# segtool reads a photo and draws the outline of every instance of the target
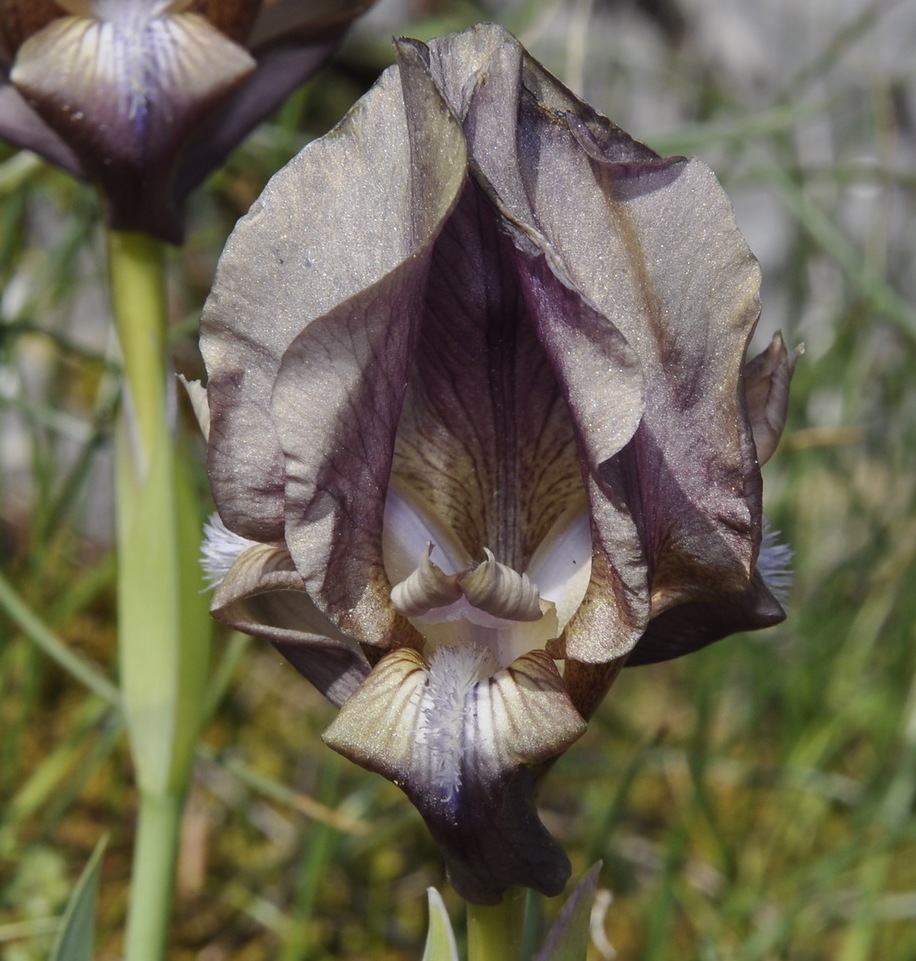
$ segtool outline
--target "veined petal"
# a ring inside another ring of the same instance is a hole
[[[397,611],[405,617],[420,617],[433,609],[448,606],[464,595],[456,574],[446,574],[431,561],[432,543],[425,552],[417,569],[406,578],[395,585],[391,592],[391,601]]]
[[[588,502],[593,552],[590,589],[555,654],[602,662],[630,650],[642,633],[649,612],[646,564],[634,518],[619,491],[611,491],[600,469],[631,440],[643,414],[643,382],[637,354],[605,316],[573,286],[549,245],[527,243],[517,250],[502,233],[491,239],[485,227],[504,214],[501,227],[536,232],[537,219],[501,203],[485,173],[490,160],[505,177],[518,179],[520,132],[516,127],[521,92],[521,47],[497,27],[480,27],[426,46],[406,40],[398,44],[401,63],[413,57],[425,65],[427,82],[438,85],[454,112],[462,118],[472,149],[472,167],[482,189],[464,199],[436,248],[442,251],[442,282],[430,284],[429,350],[420,341],[416,393],[408,395],[393,472],[399,483],[419,489],[425,502],[458,525],[463,542],[472,554],[490,546],[498,560],[524,571],[559,517]],[[506,384],[495,384],[489,374],[503,370]],[[571,183],[557,182],[558,197],[570,191]],[[449,389],[449,381],[463,386],[460,394]],[[511,491],[507,504],[496,500]]]
[[[627,666],[635,666],[663,661],[690,653],[731,634],[774,626],[786,618],[785,611],[764,580],[759,571],[755,569],[748,586],[740,593],[714,592],[663,610],[651,619],[646,631],[627,660]]]
[[[770,459],[779,442],[787,415],[790,382],[797,359],[803,351],[802,346],[789,353],[786,348],[781,335],[778,331],[768,346],[762,353],[745,365],[743,372],[744,394],[759,463],[763,464]]]
[[[384,647],[409,625],[398,625],[382,563],[381,530],[394,438],[433,240],[452,206],[465,174],[463,136],[436,98],[413,96],[405,117],[399,73],[389,70],[332,135],[307,147],[272,183],[229,240],[203,319],[202,349],[210,372],[211,439],[210,468],[215,497],[232,529],[263,540],[286,538],[309,593],[322,610],[349,633]],[[407,131],[412,125],[425,132],[412,142]]]
[[[383,774],[404,790],[422,814],[445,854],[451,881],[462,897],[476,903],[496,903],[507,887],[522,883],[551,896],[560,892],[570,873],[567,859],[539,821],[533,801],[534,777],[531,767],[553,759],[584,733],[585,723],[570,702],[553,662],[544,652],[532,652],[488,678],[487,651],[466,645],[436,649],[427,666],[417,651],[399,650],[386,654],[346,704],[323,738],[331,747],[365,767]]]
[[[413,490],[430,514],[446,519],[467,553],[475,557],[490,548],[498,562],[525,573],[560,519],[585,509],[588,492],[583,474],[588,465],[571,400],[580,405],[583,422],[598,411],[585,395],[599,392],[607,405],[589,438],[590,452],[612,457],[631,437],[641,414],[641,377],[633,354],[615,331],[571,290],[551,275],[536,290],[529,280],[540,268],[499,233],[495,214],[479,190],[469,186],[436,244],[423,323],[397,439],[392,475],[399,488]],[[627,545],[625,576],[618,574],[619,590],[602,594],[603,606],[614,596],[625,616],[612,607],[593,634],[593,657],[603,660],[632,645],[643,631],[647,594],[635,525],[622,506],[610,506],[614,521],[596,512],[615,532],[601,531],[602,545],[614,537]],[[552,336],[537,336],[553,323]]]
[[[56,0],[4,0],[0,7],[0,43],[5,42],[13,53],[29,36],[40,30],[61,13],[61,8]]]
[[[494,617],[514,621],[538,621],[543,614],[538,586],[532,583],[526,574],[521,574],[506,565],[497,562],[492,552],[485,547],[486,559],[471,570],[458,577],[458,582],[469,603],[474,607]]]
[[[637,355],[645,377],[645,408],[638,431],[622,456],[623,470],[603,469],[601,481],[629,506],[645,545],[653,590],[686,600],[713,583],[738,592],[747,588],[759,543],[760,479],[738,382],[748,339],[758,316],[758,268],[736,228],[730,205],[711,172],[700,162],[661,158],[571,95],[500,28],[483,27],[429,44],[430,70],[465,125],[471,157],[487,190],[516,229],[513,238],[524,249],[540,249],[554,274],[566,278],[620,332]],[[635,582],[625,577],[617,592],[621,598]]]
[[[175,184],[176,196],[183,197],[198,185],[258,123],[275,111],[292,91],[316,73],[336,50],[349,24],[373,4],[375,0],[276,0],[263,5],[246,44],[257,60],[257,69],[232,96],[205,117],[194,133],[182,160]],[[229,24],[224,7],[244,5],[242,0],[227,4],[222,0],[196,0],[195,6],[203,6],[209,19],[235,39],[241,39],[247,20]]]
[[[369,666],[356,641],[343,634],[321,614],[307,593],[286,548],[277,544],[256,544],[241,553],[217,586],[211,605],[211,612],[216,619],[238,630],[270,641],[310,682],[336,705],[342,704],[369,672]]]
[[[172,207],[171,180],[180,148],[200,116],[225,97],[255,68],[253,57],[196,14],[171,15],[147,4],[117,2],[101,10],[106,17],[60,16],[22,43],[10,78],[45,121],[73,148],[87,174],[101,184],[109,205],[109,223],[117,229],[142,229],[175,240],[177,214]]]

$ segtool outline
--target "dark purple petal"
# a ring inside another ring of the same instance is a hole
[[[410,375],[410,384],[400,426],[393,476],[401,485],[417,493],[432,514],[450,524],[470,557],[482,560],[485,547],[493,551],[497,560],[520,572],[526,570],[536,548],[559,517],[585,498],[574,429],[549,358],[539,341],[516,278],[515,250],[498,229],[495,213],[474,185],[469,184],[436,242],[422,307],[422,325]]]
[[[369,664],[356,641],[342,634],[321,613],[308,595],[287,551],[280,545],[258,544],[243,552],[216,588],[210,611],[217,620],[237,630],[268,640],[323,694],[337,706],[342,704],[369,673]]]
[[[0,76],[0,137],[20,148],[31,150],[74,175],[81,178],[86,176],[75,153],[41,118],[26,102],[5,76]]]
[[[645,633],[627,659],[626,666],[637,666],[671,659],[696,651],[713,642],[735,633],[762,629],[776,625],[785,619],[785,611],[767,588],[760,575],[755,572],[748,587],[741,594],[713,593],[665,610],[651,620]]]
[[[382,644],[394,612],[379,592],[381,580],[380,525],[396,427],[434,239],[465,177],[462,134],[434,95],[413,97],[405,117],[398,73],[390,71],[332,135],[312,145],[276,177],[228,242],[203,319],[202,349],[210,372],[211,435],[210,468],[215,497],[228,527],[261,541],[286,537],[309,591],[324,609],[366,619],[366,641]],[[408,124],[425,132],[410,141]]]
[[[83,171],[101,187],[108,206],[107,222],[115,229],[141,230],[171,241],[181,240],[181,215],[174,205],[171,189],[179,154],[198,120],[222,100],[254,69],[255,63],[245,49],[231,41],[204,20],[194,15],[145,15],[132,3],[110,20],[72,16],[57,17],[18,48],[11,79],[28,102],[79,158]]]
[[[196,128],[184,151],[174,185],[174,194],[179,201],[197,187],[257,125],[277,109],[290,94],[320,69],[338,47],[340,36],[324,41],[311,43],[305,46],[291,44],[273,47],[257,55],[257,68],[228,100],[206,115]]]
[[[640,527],[649,563],[656,608],[685,600],[714,582],[738,592],[746,587],[760,538],[760,482],[739,384],[746,346],[758,314],[758,269],[735,225],[731,207],[713,175],[699,161],[663,160],[575,98],[498,28],[482,27],[429,45],[430,72],[440,80],[445,98],[464,121],[472,160],[510,224],[517,244],[542,250],[555,273],[567,279],[623,335],[639,357],[645,378],[646,408],[639,431],[624,455],[625,467],[605,470],[604,481],[626,500]]]
[[[514,257],[534,326],[554,366],[577,441],[578,458],[586,484],[593,545],[591,580],[586,594],[563,639],[550,653],[593,663],[609,662],[630,650],[644,628],[649,614],[649,595],[645,555],[633,517],[617,491],[606,483],[603,466],[629,441],[642,418],[644,406],[642,375],[636,355],[617,330],[580,295],[559,281],[542,257],[531,258],[520,252]]]
[[[440,668],[434,661],[427,667],[416,652],[403,649],[385,655],[339,714],[323,738],[331,747],[370,770],[379,772],[401,787],[419,810],[444,853],[451,882],[462,897],[474,903],[497,904],[506,888],[523,884],[550,896],[559,894],[571,874],[567,857],[539,821],[535,804],[536,768],[561,753],[585,731],[585,723],[569,700],[553,660],[542,651],[526,655],[492,677],[473,683],[461,674],[461,651],[444,652],[450,668]]]

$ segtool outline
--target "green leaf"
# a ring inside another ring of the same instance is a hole
[[[602,862],[596,862],[580,881],[559,913],[549,932],[543,948],[532,961],[586,961],[590,936],[590,918]]]
[[[106,834],[98,842],[71,895],[63,918],[61,927],[51,953],[49,961],[92,961],[94,952],[95,917],[102,855],[107,844],[108,838]]]
[[[429,928],[422,961],[458,961],[458,954],[455,938],[448,915],[441,896],[435,888],[427,888],[429,908]]]

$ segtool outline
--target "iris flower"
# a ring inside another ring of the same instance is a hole
[[[396,62],[332,133],[310,145],[274,179],[229,239],[203,319],[202,346],[209,374],[209,470],[219,515],[207,543],[217,619],[270,641],[341,710],[324,737],[329,746],[404,789],[443,850],[452,884],[470,902],[495,904],[511,884],[557,895],[569,876],[569,860],[538,819],[533,794],[547,767],[577,739],[623,664],[642,664],[684,654],[735,631],[768,627],[785,617],[762,565],[761,462],[771,455],[783,427],[792,362],[779,337],[749,365],[744,356],[759,313],[757,265],[737,229],[729,202],[710,170],[697,160],[660,157],[574,97],[500,27],[485,25],[427,43],[399,40]]]
[[[108,224],[115,229],[141,231],[171,242],[182,241],[184,199],[248,132],[323,64],[335,48],[350,21],[374,0],[134,0],[0,0],[0,136],[39,154],[76,175],[98,183],[106,200]]]

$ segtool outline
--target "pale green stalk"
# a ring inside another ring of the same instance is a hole
[[[467,904],[468,961],[520,961],[523,932],[523,922],[525,903],[525,891],[514,888],[506,892],[501,903],[496,906]]]
[[[204,705],[210,628],[198,562],[200,523],[186,458],[178,448],[173,415],[175,400],[166,344],[165,258],[163,245],[143,234],[109,233],[109,265],[112,302],[124,369],[123,398],[117,437],[118,632],[122,699],[139,790],[139,825],[134,857],[126,943],[126,961],[160,961],[165,957],[180,821]]]

